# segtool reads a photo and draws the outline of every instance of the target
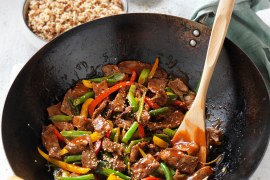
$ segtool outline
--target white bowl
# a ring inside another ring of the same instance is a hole
[[[50,41],[45,40],[38,36],[33,32],[32,31],[27,24],[27,16],[29,4],[31,0],[21,0],[21,2],[20,9],[22,10],[21,17],[21,24],[23,31],[24,34],[27,39],[36,49],[40,49],[42,47],[47,43]],[[128,7],[127,0],[122,0],[123,8],[125,13],[129,12],[128,11]]]

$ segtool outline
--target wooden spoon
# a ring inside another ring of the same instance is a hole
[[[178,142],[194,142],[200,147],[199,151],[197,155],[200,162],[205,163],[206,161],[206,149],[207,145],[206,141],[205,122],[205,106],[206,96],[208,88],[214,69],[224,41],[230,20],[233,9],[234,4],[234,0],[220,0],[213,25],[208,47],[205,63],[198,92],[194,101],[190,109],[186,114],[181,124],[172,140],[173,145]]]

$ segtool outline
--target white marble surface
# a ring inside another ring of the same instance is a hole
[[[2,117],[2,111],[8,90],[14,78],[22,67],[38,49],[38,48],[34,46],[25,38],[21,18],[21,11],[20,7],[22,0],[0,0],[0,76],[0,117]],[[154,12],[177,15],[185,18],[189,18],[196,5],[196,0],[188,0],[189,3],[185,0],[129,0],[129,12]],[[265,180],[270,179],[270,150],[269,147],[260,165],[251,178],[254,180]],[[0,128],[0,179],[8,179],[13,173],[6,159],[1,137],[2,133]],[[268,9],[258,13],[261,18],[270,26],[270,9]]]

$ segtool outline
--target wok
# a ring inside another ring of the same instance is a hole
[[[194,89],[202,71],[210,33],[210,29],[204,25],[177,17],[154,14],[127,14],[97,20],[80,26],[65,33],[49,43],[37,52],[22,69],[13,84],[9,92],[5,103],[2,120],[2,134],[5,151],[10,164],[15,174],[27,180],[44,179],[52,179],[52,172],[48,172],[46,161],[37,153],[37,146],[41,146],[41,140],[40,136],[42,125],[46,122],[47,116],[46,107],[58,102],[63,96],[66,90],[83,78],[101,74],[101,66],[108,63],[115,64],[124,60],[140,60],[147,63],[152,63],[157,55],[161,58],[160,66],[170,73],[186,78],[189,86]],[[255,170],[262,158],[268,144],[270,127],[269,94],[262,76],[247,56],[237,47],[233,43],[226,39],[209,88],[207,102],[207,124],[210,125],[220,119],[224,135],[223,144],[218,148],[213,149],[208,159],[211,159],[224,152],[224,160],[217,165],[213,179],[247,179]],[[199,30],[199,35],[193,32],[194,30]]]

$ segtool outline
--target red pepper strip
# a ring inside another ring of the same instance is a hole
[[[144,138],[145,137],[145,133],[144,128],[141,124],[139,124],[138,129],[139,134],[139,138]]]
[[[136,71],[133,70],[132,73],[130,80],[130,82],[135,82],[135,81],[137,77]]]
[[[94,147],[95,154],[98,154],[101,148],[102,144],[102,140],[101,139],[97,141],[96,140]]]
[[[142,179],[143,180],[162,180],[160,178],[152,177],[154,176],[150,176]]]
[[[106,137],[109,138],[110,138],[112,132],[111,131],[107,131],[106,133]]]
[[[92,102],[89,107],[89,114],[92,116],[94,112],[95,108],[98,104],[102,102],[102,100],[103,100],[111,94],[116,91],[123,87],[132,85],[133,83],[134,82],[126,81],[125,82],[121,82],[105,90],[96,98]]]
[[[63,137],[59,132],[55,126],[54,125],[53,131],[54,129],[54,133],[57,137],[59,141],[64,142],[64,138]]]
[[[149,106],[149,107],[153,109],[157,109],[161,107],[160,106],[152,101],[149,97],[145,97],[145,101]]]
[[[174,105],[176,105],[180,107],[185,110],[189,110],[188,109],[185,103],[185,102],[177,100],[175,100],[174,103]]]

